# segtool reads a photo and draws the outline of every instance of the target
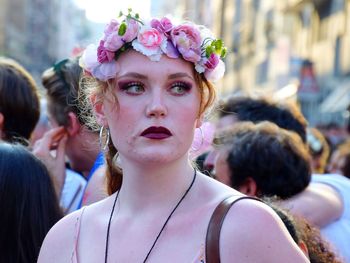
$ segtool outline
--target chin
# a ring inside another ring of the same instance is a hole
[[[139,152],[134,152],[133,156],[129,156],[134,159],[135,159],[139,162],[143,162],[146,164],[151,164],[149,163],[156,164],[164,164],[173,162],[179,159],[186,154],[186,151],[183,152],[178,149],[174,150],[168,149],[158,149],[152,148],[154,149],[144,149],[143,151]]]

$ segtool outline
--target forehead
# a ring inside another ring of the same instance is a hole
[[[151,61],[150,58],[140,53],[133,50],[129,50],[121,54],[117,61],[120,67],[120,70],[117,74],[117,76],[121,76],[128,72],[136,72],[145,75],[153,74],[157,74],[157,76],[164,75],[168,75],[176,73],[185,73],[194,78],[193,68],[193,64],[180,58],[170,58],[165,55],[162,55],[160,61]]]

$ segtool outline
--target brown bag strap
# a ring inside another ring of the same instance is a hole
[[[219,250],[220,246],[219,242],[220,238],[220,233],[223,222],[227,213],[234,203],[243,199],[251,199],[261,201],[260,199],[253,197],[248,196],[244,196],[237,198],[237,196],[231,196],[221,201],[215,209],[211,217],[208,227],[206,237],[206,247],[205,249],[206,263],[220,263],[220,252]]]

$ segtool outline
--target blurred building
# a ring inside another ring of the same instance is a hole
[[[40,78],[42,71],[50,66],[58,60],[70,55],[73,49],[83,41],[85,36],[89,34],[84,12],[76,8],[72,0],[0,0],[1,11],[0,12],[0,55],[10,57],[18,61],[26,67],[34,76],[37,80]]]
[[[311,125],[328,123],[332,121],[341,124],[345,123],[344,114],[350,102],[350,83],[348,79],[350,72],[350,56],[349,43],[350,31],[349,25],[350,19],[350,0],[287,0],[283,1],[263,0],[233,0],[227,2],[234,3],[234,17],[231,33],[233,59],[228,63],[233,63],[233,70],[229,69],[231,89],[247,93],[258,93],[270,96],[277,96],[281,99],[287,99],[295,95],[304,113]]]
[[[284,15],[285,24],[286,26],[282,32],[288,35],[290,40],[293,52],[291,58],[294,62],[295,66],[299,66],[299,83],[300,81],[298,96],[304,113],[312,124],[322,124],[331,122],[335,122],[341,124],[345,123],[347,108],[350,103],[350,26],[350,0],[323,0],[303,1],[289,0],[279,7]]]

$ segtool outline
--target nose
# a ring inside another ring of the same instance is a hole
[[[150,97],[150,102],[148,103],[146,111],[146,115],[149,117],[157,117],[155,118],[163,117],[167,115],[167,109],[164,96],[161,91],[162,90],[152,92],[151,99]]]

